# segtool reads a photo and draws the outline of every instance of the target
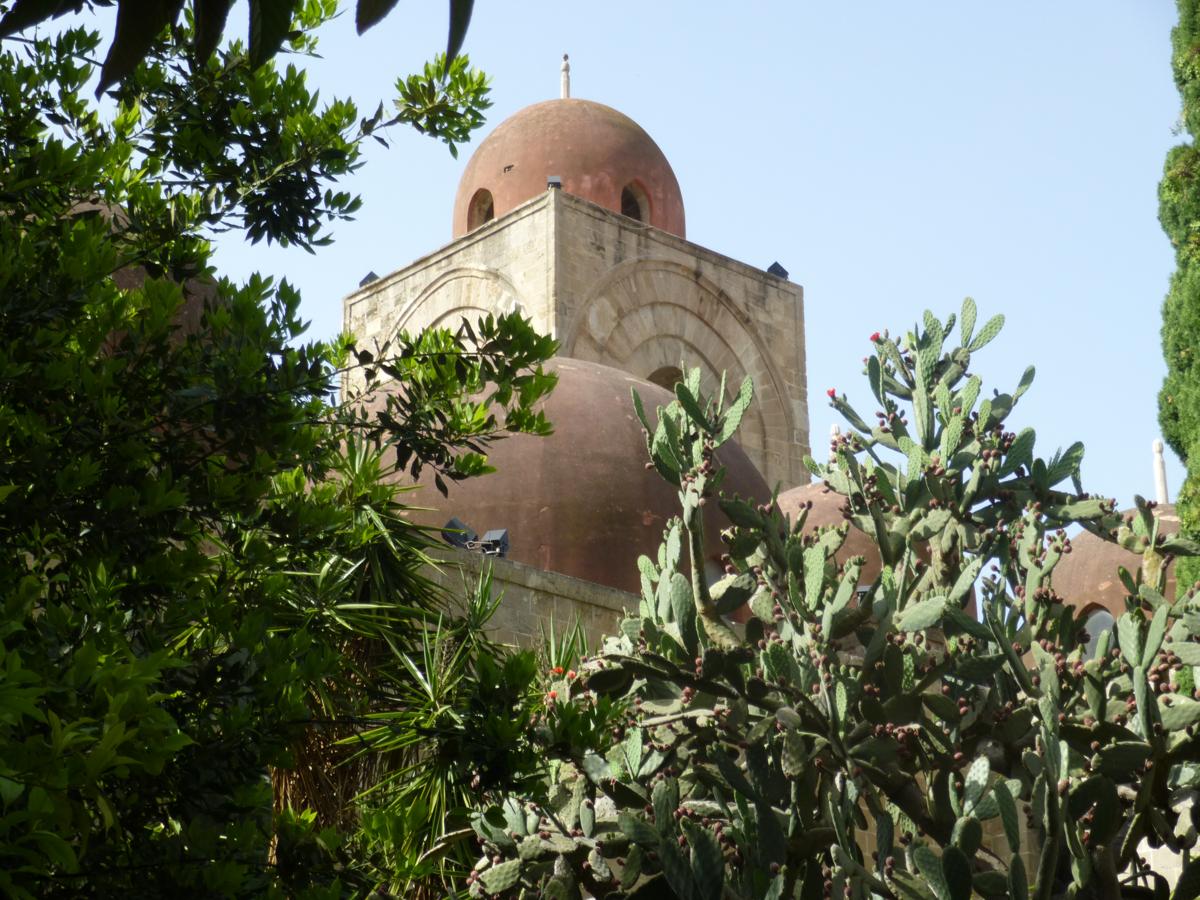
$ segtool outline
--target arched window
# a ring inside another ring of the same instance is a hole
[[[710,587],[723,578],[726,574],[723,566],[719,560],[711,558],[704,559],[704,575],[706,584]]]
[[[1088,640],[1086,648],[1086,659],[1094,658],[1102,633],[1111,630],[1114,624],[1114,619],[1110,612],[1102,607],[1096,606],[1088,610],[1084,623],[1088,636]]]
[[[648,198],[645,191],[638,182],[632,181],[623,188],[621,195],[621,214],[641,222],[648,222],[650,210]]]
[[[468,210],[468,231],[473,230],[492,220],[495,216],[493,199],[491,193],[485,189],[479,189],[472,198]]]
[[[673,392],[675,385],[681,381],[683,377],[681,371],[678,367],[670,366],[664,366],[654,372],[648,376],[647,380],[661,387]]]

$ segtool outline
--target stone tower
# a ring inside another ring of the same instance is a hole
[[[687,241],[682,194],[670,164],[653,140],[632,119],[600,103],[569,98],[564,65],[564,97],[528,107],[502,123],[480,144],[467,166],[456,196],[452,242],[403,268],[365,284],[344,300],[344,326],[365,346],[433,326],[457,327],[462,319],[520,310],[561,346],[549,367],[560,379],[544,409],[556,432],[547,438],[513,435],[488,447],[495,473],[451,485],[448,498],[424,490],[411,502],[434,509],[412,513],[422,523],[439,527],[454,516],[479,532],[502,527],[510,532],[508,557],[492,561],[493,580],[505,598],[490,626],[496,638],[517,643],[535,643],[545,622],[579,622],[593,645],[616,628],[622,609],[637,608],[638,556],[656,554],[666,521],[679,513],[676,491],[645,466],[645,443],[629,394],[636,389],[650,411],[668,402],[682,369],[700,367],[712,392],[725,371],[731,395],[749,374],[757,393],[737,439],[720,450],[727,492],[763,503],[776,485],[782,490],[809,481],[803,462],[808,446],[802,290],[788,281]],[[704,563],[713,578],[722,571],[719,529],[730,524],[713,503]],[[444,548],[470,578],[484,562],[478,554]],[[459,583],[459,575],[441,572],[445,584]]]
[[[599,103],[566,97],[529,106],[499,125],[478,147],[463,174],[455,202],[453,241],[403,268],[367,284],[344,300],[344,325],[364,343],[484,314],[523,310],[537,329],[558,339],[562,357],[599,363],[668,388],[683,367],[699,366],[712,386],[725,371],[732,391],[749,374],[756,385],[756,401],[741,429],[739,443],[770,485],[786,488],[809,480],[802,461],[809,448],[801,287],[687,241],[681,189],[664,154],[642,128],[624,114]]]

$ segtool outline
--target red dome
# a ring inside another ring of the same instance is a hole
[[[457,238],[492,218],[501,216],[546,190],[548,177],[559,176],[565,191],[617,212],[629,215],[684,238],[685,234],[684,208],[678,182],[664,154],[646,132],[629,117],[603,104],[581,99],[548,100],[525,108],[501,123],[476,149],[461,179],[455,202],[453,234]]]
[[[780,494],[776,500],[780,510],[789,516],[790,521],[794,524],[801,509],[811,502],[805,524],[804,533],[812,533],[819,527],[840,526],[850,521],[841,513],[846,501],[845,496],[825,487],[819,482],[793,488]],[[854,555],[865,557],[865,563],[859,579],[861,584],[870,584],[877,578],[881,570],[881,562],[879,552],[873,541],[867,534],[851,523],[845,542],[835,555],[836,562],[841,564]]]
[[[1125,599],[1127,592],[1118,575],[1118,568],[1123,567],[1132,575],[1136,574],[1143,562],[1140,555],[1127,550],[1112,542],[1086,531],[1071,539],[1072,552],[1062,558],[1054,570],[1052,580],[1054,589],[1072,606],[1084,609],[1099,606],[1110,612],[1115,619],[1125,612]],[[1165,504],[1154,509],[1159,522],[1160,534],[1173,535],[1179,532],[1179,519],[1173,505]],[[1173,601],[1176,595],[1175,565],[1172,561],[1167,570],[1166,599]],[[1124,515],[1136,514],[1136,510],[1125,510]]]
[[[447,498],[426,483],[408,502],[437,509],[416,514],[418,521],[439,527],[455,516],[478,532],[505,527],[510,533],[509,559],[634,593],[639,592],[638,555],[656,556],[666,521],[680,513],[677,489],[644,466],[648,458],[642,428],[633,410],[630,389],[636,388],[653,422],[654,408],[668,404],[674,395],[660,387],[604,365],[559,357],[547,366],[560,380],[543,407],[555,433],[547,437],[512,435],[488,447],[489,460],[496,472],[450,485]],[[761,503],[771,496],[765,481],[741,448],[731,442],[720,449],[719,456],[728,473],[721,490]],[[711,560],[719,559],[725,549],[718,532],[730,524],[713,503],[706,521],[706,549]]]
[[[811,502],[803,531],[810,534],[818,528],[849,524],[848,535],[833,559],[840,565],[853,555],[866,558],[858,580],[860,585],[872,584],[882,572],[881,556],[873,539],[845,516],[843,510],[847,502],[845,496],[826,487],[821,483],[815,482],[788,490],[777,497],[777,504],[794,524],[802,507]],[[964,608],[973,617],[977,617],[975,596],[973,588]],[[916,547],[917,554],[925,562],[929,561],[928,545],[920,542]]]

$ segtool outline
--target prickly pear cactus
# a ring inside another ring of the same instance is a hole
[[[709,399],[694,372],[652,423],[635,397],[653,466],[679,490],[681,517],[668,525],[657,559],[641,558],[641,607],[559,697],[560,711],[618,697],[628,710],[606,754],[562,752],[549,790],[535,802],[515,798],[478,814],[473,824],[484,852],[469,880],[473,896],[748,898],[1120,897],[1166,886],[1138,857],[1140,841],[1188,851],[1197,840],[1191,812],[1200,782],[1200,714],[1192,668],[1200,665],[1200,602],[1188,595],[1171,606],[1163,599],[1164,561],[1199,549],[1186,541],[1160,536],[1147,503],[1130,522],[1115,516],[1113,503],[1081,492],[1079,444],[1044,460],[1036,455],[1033,430],[1005,431],[1005,420],[1034,378],[1030,367],[1013,393],[985,396],[971,358],[1001,331],[1000,315],[977,328],[971,300],[945,323],[927,312],[922,326],[898,340],[876,333],[865,373],[878,408],[872,425],[836,390],[829,397],[851,429],[833,442],[829,464],[808,463],[816,477],[846,497],[845,516],[874,539],[884,568],[874,583],[862,584],[863,558],[835,561],[846,527],[808,533],[776,508],[718,495],[722,477],[713,452],[732,437],[752,397],[748,382],[726,406],[724,385]],[[1082,613],[1066,606],[1053,589],[1052,570],[1071,545],[1064,529],[1075,522],[1146,556],[1141,572],[1123,573],[1128,610],[1089,654]],[[709,585],[703,570],[704,512],[715,501],[731,519],[725,577]],[[1200,866],[1189,864],[1174,895],[1185,900],[1200,895]]]

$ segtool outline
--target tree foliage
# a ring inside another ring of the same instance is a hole
[[[357,165],[359,145],[373,130],[345,100],[319,104],[296,66],[254,65],[236,41],[194,69],[184,55],[197,39],[190,18],[153,38],[120,87],[111,116],[84,95],[100,38],[79,28],[0,44],[0,604],[0,892],[14,896],[335,896],[370,886],[344,855],[348,834],[322,822],[314,809],[276,807],[270,772],[289,770],[326,721],[352,720],[373,710],[368,677],[399,679],[445,600],[421,574],[428,539],[403,516],[402,492],[388,479],[432,467],[441,481],[485,471],[487,443],[508,429],[544,434],[550,427],[535,407],[554,381],[540,368],[555,346],[517,315],[396,338],[383,348],[303,341],[297,293],[287,282],[259,276],[235,286],[210,269],[208,235],[224,229],[313,249],[327,240],[323,227],[354,212],[359,200],[336,190],[336,179]],[[377,397],[372,417],[361,403],[333,404],[340,379],[353,367]],[[302,9],[292,43],[309,51],[328,9],[312,3]],[[366,657],[348,650],[385,647]]]
[[[101,69],[97,93],[102,92],[131,74],[148,55],[161,31],[177,24],[184,7],[184,0],[13,0],[0,17],[0,39],[9,37],[47,20],[86,8],[117,5],[116,31]],[[315,5],[328,5],[318,0],[248,0],[248,47],[251,64],[257,68],[272,59],[288,41],[294,40],[297,34],[293,18],[311,15]],[[216,50],[225,31],[227,19],[233,0],[193,0],[190,7],[195,27],[189,33],[190,55],[195,64],[202,69]],[[449,0],[449,22],[446,55],[441,69],[443,77],[461,49],[470,21],[474,0]],[[392,11],[398,0],[358,0],[356,7],[356,25],[359,35],[377,24]]]
[[[1032,430],[1006,431],[1005,420],[1034,377],[1030,367],[1014,392],[984,395],[973,356],[1000,332],[1001,315],[977,327],[972,301],[945,322],[931,315],[899,341],[876,333],[865,371],[879,411],[872,425],[836,390],[829,397],[850,428],[831,443],[829,464],[808,463],[816,476],[845,498],[844,516],[871,538],[883,566],[874,582],[862,583],[863,556],[837,560],[848,525],[805,531],[805,510],[791,523],[776,505],[719,497],[730,521],[725,577],[709,586],[702,576],[705,501],[717,498],[723,475],[713,454],[735,430],[751,397],[748,383],[732,402],[702,394],[698,371],[676,387],[676,401],[643,418],[651,462],[679,491],[681,517],[669,524],[657,559],[641,558],[642,603],[578,680],[556,684],[562,706],[618,702],[625,718],[603,752],[577,754],[543,793],[501,803],[474,818],[483,853],[469,879],[472,896],[743,898],[929,899],[1165,896],[1166,883],[1138,855],[1142,839],[1185,853],[1197,843],[1191,804],[1200,796],[1200,703],[1192,697],[1200,658],[1200,601],[1190,594],[1171,605],[1162,597],[1166,560],[1200,551],[1196,543],[1161,535],[1145,502],[1130,521],[1115,515],[1113,502],[1080,492],[1081,445],[1039,458]],[[1143,570],[1122,575],[1129,595],[1114,630],[1089,639],[1085,611],[1068,605],[1053,589],[1053,570],[1071,545],[1064,529],[1075,522],[1144,555]],[[1186,869],[1177,897],[1192,897],[1200,866]],[[751,613],[743,626],[726,617],[745,604]]]
[[[1178,0],[1179,22],[1172,34],[1172,67],[1182,100],[1181,126],[1191,139],[1168,152],[1159,191],[1160,221],[1176,252],[1176,267],[1163,308],[1162,342],[1168,371],[1159,395],[1159,418],[1165,440],[1183,460],[1189,472],[1176,501],[1183,531],[1192,536],[1200,535],[1200,401],[1200,197],[1200,150],[1195,143],[1200,131],[1200,67],[1196,66],[1200,47],[1200,5],[1193,0]],[[1181,563],[1177,581],[1184,585],[1200,579],[1200,566],[1191,560]]]

